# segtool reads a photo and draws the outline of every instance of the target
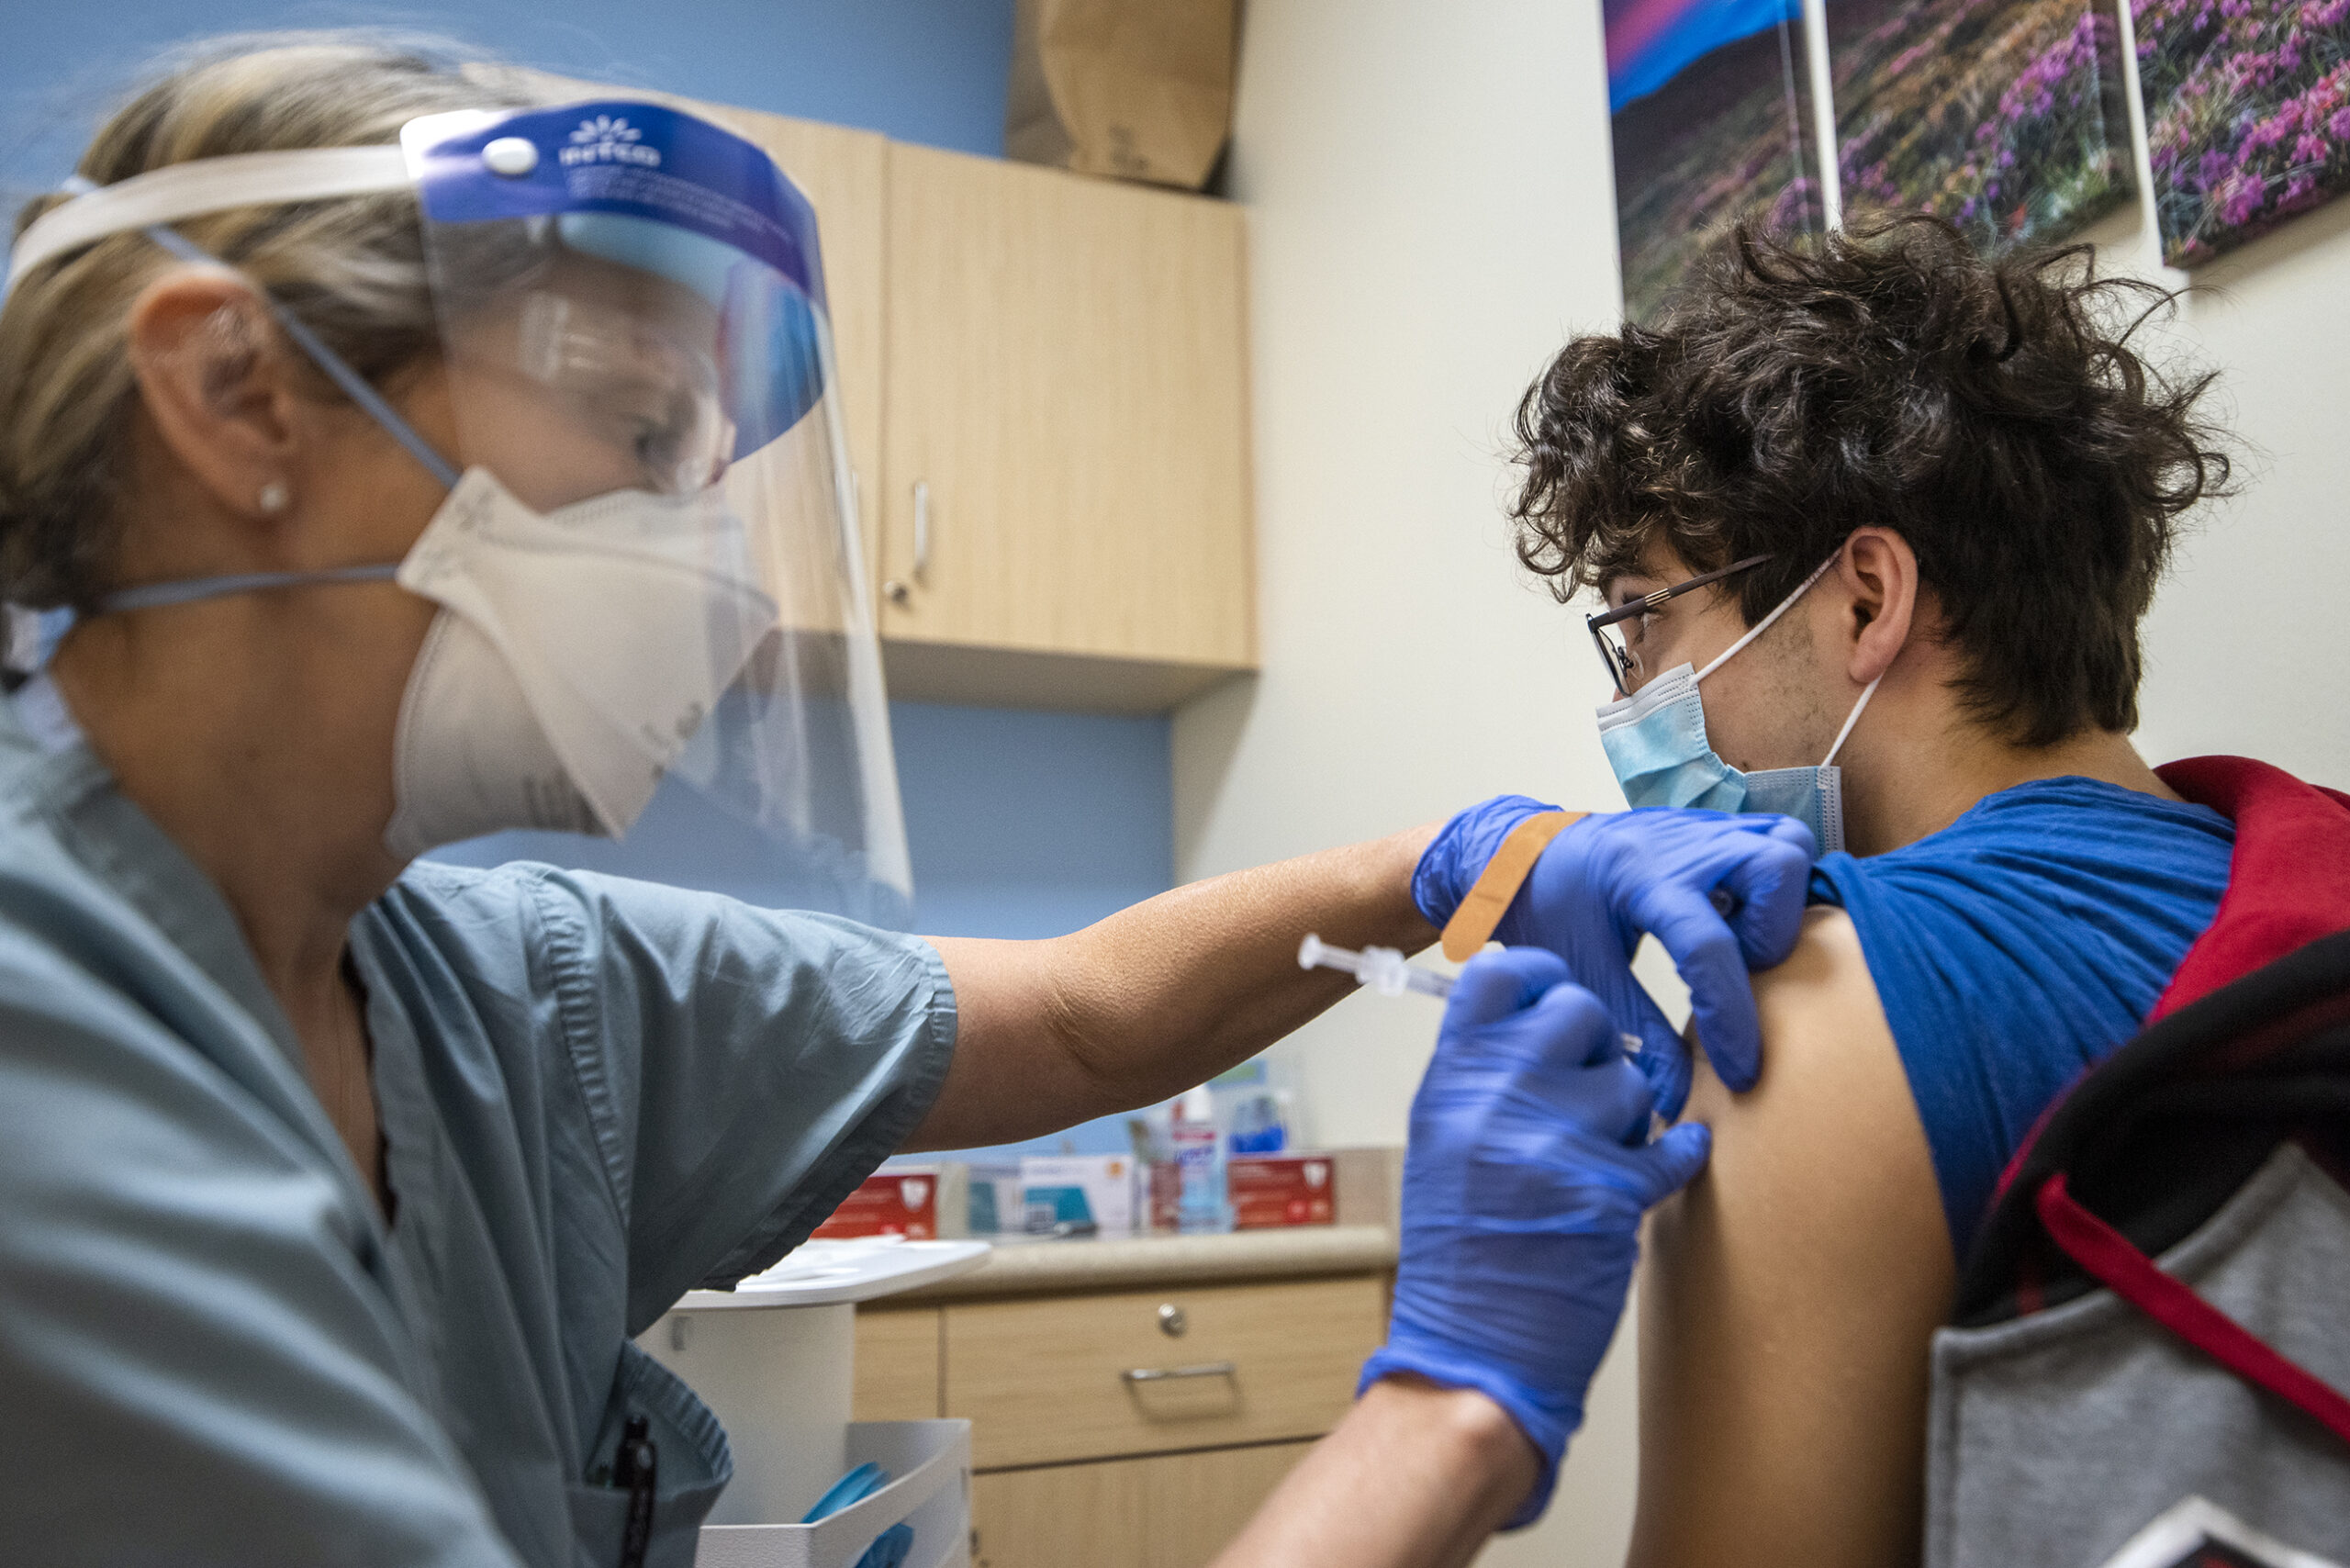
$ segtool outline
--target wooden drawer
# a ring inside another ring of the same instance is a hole
[[[940,1355],[941,1313],[937,1307],[861,1309],[856,1314],[853,1418],[859,1421],[895,1421],[936,1418],[940,1414]]]
[[[1312,1444],[1298,1442],[1038,1468],[976,1475],[972,1481],[973,1568],[1203,1568],[1232,1540]]]
[[[1386,1305],[1382,1278],[1366,1277],[946,1305],[945,1312],[945,1414],[973,1419],[974,1467],[985,1469],[1315,1437],[1329,1428],[1351,1400],[1360,1364],[1380,1342]],[[1182,1334],[1162,1331],[1162,1306],[1180,1311]],[[1137,1371],[1190,1373],[1145,1381],[1125,1375]]]

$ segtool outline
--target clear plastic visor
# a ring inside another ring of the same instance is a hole
[[[565,711],[548,730],[569,771],[612,780],[588,792],[618,841],[592,834],[506,834],[442,853],[479,863],[525,857],[711,888],[767,905],[824,909],[893,926],[910,918],[911,878],[840,420],[812,213],[763,152],[714,126],[656,106],[601,102],[502,117],[448,115],[410,126],[403,140],[417,174],[460,467],[487,470],[521,510],[488,512],[481,526],[505,531],[489,557],[547,585],[545,614],[577,618],[542,643],[567,650],[559,666],[534,671]],[[499,174],[486,151],[521,142],[535,150],[522,175]]]

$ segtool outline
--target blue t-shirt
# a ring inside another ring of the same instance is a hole
[[[1986,797],[1945,829],[1901,848],[1865,859],[1841,853],[1825,856],[1813,873],[1811,901],[1844,907],[1852,920],[1921,1117],[1954,1246],[1962,1261],[2006,1163],[2042,1111],[2083,1072],[2137,1033],[2190,946],[2210,923],[2228,879],[2234,825],[2216,811],[2069,776],[2034,781]]]

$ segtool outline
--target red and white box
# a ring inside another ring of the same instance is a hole
[[[1227,1194],[1236,1230],[1335,1224],[1337,1206],[1336,1161],[1329,1154],[1315,1152],[1230,1156],[1226,1168]]]
[[[899,1236],[916,1240],[938,1239],[942,1170],[934,1167],[886,1170],[867,1178],[811,1235],[818,1239],[842,1239],[877,1236]]]

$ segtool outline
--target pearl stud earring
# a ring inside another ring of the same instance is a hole
[[[264,515],[275,516],[284,512],[290,503],[290,492],[283,481],[272,480],[262,486],[257,498],[258,508]]]

